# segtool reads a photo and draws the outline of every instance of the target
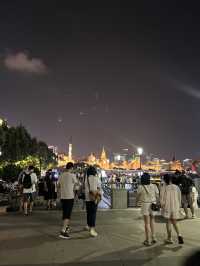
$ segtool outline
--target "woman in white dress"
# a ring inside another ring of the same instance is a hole
[[[150,176],[148,173],[144,173],[141,177],[141,184],[138,189],[137,193],[136,204],[140,201],[142,202],[141,211],[141,212],[143,216],[145,228],[145,234],[146,238],[144,242],[142,243],[146,246],[150,246],[150,231],[151,233],[151,237],[152,239],[151,244],[155,244],[156,242],[154,225],[155,223],[154,218],[155,212],[153,212],[151,208],[152,204],[157,202],[157,198],[159,198],[159,193],[158,189],[156,185],[150,183]]]
[[[184,243],[183,238],[180,233],[177,221],[180,217],[181,199],[181,192],[178,186],[174,184],[175,179],[176,178],[171,175],[168,174],[164,175],[164,179],[165,185],[161,187],[160,200],[163,215],[166,220],[167,238],[166,243],[169,244],[173,244],[172,235],[172,224],[176,232],[179,244],[183,244]]]

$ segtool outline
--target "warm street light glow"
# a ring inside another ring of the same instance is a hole
[[[139,147],[137,149],[138,155],[142,155],[143,153],[143,148]]]

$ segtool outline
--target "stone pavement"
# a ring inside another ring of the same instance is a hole
[[[90,238],[88,232],[81,230],[85,224],[85,211],[76,211],[73,213],[72,230],[72,239],[68,240],[59,239],[58,235],[61,223],[61,211],[35,211],[33,215],[29,217],[24,217],[18,213],[12,213],[0,216],[0,266],[5,265],[36,266],[45,266],[49,265],[53,266],[81,266],[105,266],[109,265],[124,266],[134,265],[139,266],[164,266],[168,265],[173,266],[181,266],[186,256],[200,247],[199,243],[200,237],[200,219],[180,221],[180,226],[185,238],[185,245],[182,246],[177,244],[169,245],[164,245],[163,240],[165,237],[165,226],[161,218],[157,218],[157,237],[159,241],[157,245],[146,248],[141,244],[144,239],[144,234],[143,223],[140,217],[138,209],[129,209],[125,210],[102,210],[98,212],[97,223],[97,230],[100,235],[96,238]]]

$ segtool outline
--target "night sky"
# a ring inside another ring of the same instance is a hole
[[[133,151],[137,146],[143,147],[146,153],[150,153],[170,160],[175,152],[177,158],[200,158],[200,152],[200,88],[200,30],[199,7],[193,6],[188,0],[186,5],[183,1],[131,1],[135,6],[125,6],[124,1],[18,1],[0,0],[0,116],[8,119],[9,124],[14,125],[21,123],[29,130],[31,134],[45,141],[49,144],[58,146],[60,152],[66,150],[68,141],[72,135],[75,156],[81,157],[91,152],[99,153],[104,145],[108,152],[120,152],[123,147]]]

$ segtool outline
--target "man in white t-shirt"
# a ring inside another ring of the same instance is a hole
[[[32,213],[34,201],[34,195],[36,192],[37,176],[34,172],[34,168],[31,164],[31,166],[29,166],[27,170],[26,169],[22,175],[23,196],[24,213],[27,217],[28,213],[28,203],[30,206],[30,214]]]
[[[69,162],[66,166],[66,171],[62,173],[59,179],[58,184],[58,188],[60,191],[60,196],[62,205],[63,215],[63,226],[59,236],[64,239],[68,239],[70,238],[69,231],[70,220],[73,207],[74,203],[74,187],[78,182],[76,176],[72,171],[74,166],[73,163]]]

